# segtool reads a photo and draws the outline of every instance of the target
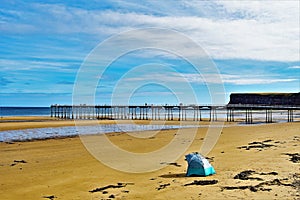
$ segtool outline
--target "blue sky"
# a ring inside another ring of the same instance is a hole
[[[230,1],[192,1],[188,0],[166,1],[107,1],[94,0],[86,1],[81,0],[65,1],[61,0],[37,1],[29,0],[25,1],[1,0],[0,10],[0,106],[48,106],[52,104],[72,104],[73,90],[78,71],[92,50],[104,41],[113,36],[128,31],[145,28],[159,28],[177,31],[192,40],[205,50],[208,57],[215,63],[224,86],[225,104],[231,92],[299,92],[300,84],[300,32],[299,1]],[[95,94],[95,102],[101,104],[117,103],[122,104],[142,104],[146,102],[150,104],[176,104],[180,102],[187,104],[197,103],[202,104],[208,104],[212,102],[208,85],[214,83],[214,74],[209,78],[204,80],[199,73],[195,72],[189,62],[177,55],[158,49],[144,49],[128,53],[113,61],[103,74],[98,76],[99,84],[94,88]],[[169,37],[173,47],[180,49],[186,45]],[[195,94],[186,91],[185,84],[189,84]],[[118,48],[117,42],[109,51]]]

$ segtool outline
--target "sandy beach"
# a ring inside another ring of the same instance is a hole
[[[159,170],[146,173],[127,173],[115,170],[103,164],[91,155],[81,141],[80,137],[76,137],[20,142],[7,142],[0,143],[1,158],[0,163],[0,199],[294,199],[300,199],[300,167],[299,163],[300,129],[300,122],[292,123],[264,124],[248,126],[230,126],[223,128],[221,135],[215,147],[207,156],[218,174],[206,177],[185,177],[187,165],[183,154],[179,159]],[[147,135],[156,134],[148,138],[136,138],[124,133],[111,133],[107,135],[110,141],[122,149],[136,153],[147,153],[163,147],[171,141],[178,130],[164,130],[159,133],[148,131]],[[12,118],[8,119],[1,119],[0,130],[8,130],[29,128],[67,126],[74,125],[73,121],[54,120],[50,118]],[[208,127],[203,128],[189,128],[182,131],[187,135],[194,131],[198,132],[185,154],[199,151]],[[104,121],[100,123],[112,123],[112,121]],[[198,124],[198,122],[186,122],[190,124]],[[86,120],[85,124],[92,123]],[[184,136],[181,142],[185,143]],[[150,123],[141,121],[137,123]],[[179,122],[168,122],[175,124]]]

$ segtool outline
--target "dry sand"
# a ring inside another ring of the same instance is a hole
[[[174,163],[157,171],[138,174],[121,172],[107,167],[93,157],[86,149],[79,137],[26,142],[0,143],[0,199],[145,199],[300,199],[299,183],[300,169],[299,161],[294,163],[290,160],[291,156],[285,154],[299,154],[300,138],[300,123],[267,124],[252,126],[237,126],[224,128],[218,142],[212,151],[207,155],[218,174],[207,177],[185,177],[187,165],[183,155]],[[169,143],[176,133],[176,130],[164,130],[152,137],[144,139],[136,138],[126,134],[114,133],[108,134],[108,138],[119,147],[132,152],[144,153],[158,149]],[[56,121],[52,119],[43,119],[35,118],[28,122],[14,122],[21,119],[6,119],[0,123],[0,130],[35,127],[73,125],[73,121]],[[186,153],[199,151],[205,135],[207,128],[198,128],[196,137]],[[196,181],[210,180],[217,180],[217,184],[207,185],[184,185]],[[236,175],[247,170],[252,170],[249,176],[238,176],[249,180],[233,179]],[[184,129],[187,135],[196,129]],[[105,121],[104,123],[110,123],[113,121]],[[94,193],[88,192],[96,189]],[[242,186],[238,189],[232,188]],[[186,142],[183,137],[182,142]]]

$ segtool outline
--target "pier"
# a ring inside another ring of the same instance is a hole
[[[51,105],[50,112],[51,117],[63,119],[96,119],[100,120],[104,119],[113,120],[161,120],[170,121],[174,120],[181,121],[222,121],[235,122],[233,121],[243,120],[246,124],[251,124],[255,122],[260,122],[271,123],[278,119],[273,115],[279,113],[284,117],[279,120],[285,120],[288,122],[299,121],[300,112],[300,106],[280,105],[267,105],[245,104],[229,104],[225,105],[160,105],[162,106],[154,105],[98,105],[94,106],[88,105]],[[254,115],[259,115],[257,114],[265,116],[258,119],[254,119]],[[207,117],[204,117],[204,112]]]
[[[231,93],[229,103],[225,105],[185,105],[181,104],[177,105],[147,105],[97,105],[93,106],[89,105],[51,105],[51,117],[54,117],[62,119],[92,119],[129,120],[159,120],[172,121],[170,120],[185,121],[191,120],[196,121],[219,121],[221,120],[229,122],[239,121],[243,121],[248,124],[259,122],[271,123],[277,120],[291,122],[300,121],[300,93]]]

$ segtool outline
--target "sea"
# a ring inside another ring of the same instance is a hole
[[[11,116],[50,116],[50,107],[0,107],[0,117]]]

